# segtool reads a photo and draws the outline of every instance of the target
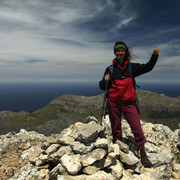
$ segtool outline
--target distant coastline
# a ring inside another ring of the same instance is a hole
[[[49,102],[56,98],[65,94],[81,95],[86,96],[94,96],[103,93],[103,91],[99,89],[98,82],[96,83],[72,83],[35,83],[0,83],[0,111],[8,110],[16,112],[23,111],[32,112],[47,105]],[[141,87],[138,89],[152,91],[157,93],[167,95],[165,96],[175,97],[180,96],[180,83],[166,83],[160,82],[162,83],[147,82],[143,83],[138,81],[138,85]]]

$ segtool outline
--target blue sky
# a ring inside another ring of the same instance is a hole
[[[56,82],[67,81],[65,82],[77,81],[98,82],[102,78],[105,68],[110,65],[114,57],[113,48],[115,42],[121,40],[130,45],[137,44],[133,49],[134,58],[133,62],[145,63],[149,60],[156,43],[160,51],[160,56],[155,68],[149,73],[138,78],[139,81],[171,81],[180,82],[180,23],[179,19],[180,15],[180,0],[88,0],[26,0],[0,0],[0,82]]]

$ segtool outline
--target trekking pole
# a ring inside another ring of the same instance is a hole
[[[102,121],[104,113],[104,109],[106,98],[107,89],[108,85],[108,81],[106,81],[105,90],[103,102],[102,112],[100,121],[100,125],[102,125]]]

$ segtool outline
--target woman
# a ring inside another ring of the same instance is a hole
[[[119,41],[115,43],[114,48],[115,59],[112,61],[112,65],[113,71],[108,67],[105,71],[103,79],[99,83],[100,89],[105,90],[106,84],[108,82],[108,94],[107,107],[109,114],[112,129],[113,141],[114,144],[118,140],[122,141],[121,118],[121,114],[123,114],[129,124],[134,135],[135,141],[135,145],[139,148],[141,155],[141,163],[145,166],[150,168],[151,164],[147,157],[145,150],[144,145],[147,141],[142,130],[140,122],[140,118],[139,114],[135,105],[136,96],[135,91],[133,84],[133,78],[134,78],[140,75],[148,72],[152,70],[156,63],[158,58],[159,50],[156,45],[152,55],[148,63],[144,64],[134,63],[130,63],[131,58],[132,59],[130,51],[127,45],[123,41]]]

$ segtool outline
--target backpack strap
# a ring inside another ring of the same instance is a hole
[[[113,65],[111,65],[108,67],[110,72],[110,76],[112,77],[113,73],[113,67],[114,69]]]
[[[132,77],[132,66],[129,62],[128,67],[129,71]]]
[[[138,87],[141,87],[137,85],[136,82],[135,78],[132,76],[132,65],[129,63],[128,65],[129,71],[131,75],[133,81],[133,85],[136,91],[136,87],[140,88]],[[140,114],[139,102],[136,92],[135,93],[136,97],[135,104],[136,107],[139,114]]]
[[[133,80],[133,85],[136,91],[136,87],[139,88],[140,86],[136,84],[136,81],[132,74],[132,66],[130,62],[128,65],[128,67],[129,71]]]

